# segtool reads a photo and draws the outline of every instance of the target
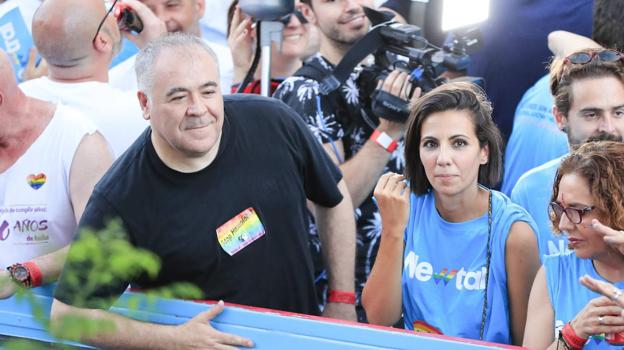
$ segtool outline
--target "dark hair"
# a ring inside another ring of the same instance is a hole
[[[572,102],[571,86],[574,81],[590,78],[613,77],[624,83],[624,66],[621,61],[611,62],[605,62],[598,59],[594,59],[590,62],[586,64],[566,64],[564,58],[555,58],[550,66],[550,89],[554,99],[554,104],[561,113],[566,116],[568,115]],[[596,53],[604,49],[587,49],[581,51]]]
[[[463,82],[446,83],[434,89],[418,99],[416,103],[412,106],[405,139],[405,152],[404,156],[406,161],[405,174],[410,183],[411,189],[414,194],[419,195],[426,193],[431,187],[420,158],[420,144],[422,123],[432,114],[449,110],[467,111],[471,114],[476,134],[480,147],[489,147],[489,162],[479,167],[478,182],[487,186],[495,186],[500,180],[502,170],[502,138],[499,130],[492,120],[492,109],[491,105],[482,89],[475,84]]]
[[[589,141],[583,144],[563,159],[556,175],[552,193],[551,201],[557,201],[560,181],[564,175],[574,173],[584,178],[588,185],[590,193],[594,197],[596,209],[604,224],[616,230],[624,230],[624,182],[622,182],[622,174],[624,174],[624,142],[606,141],[593,142]],[[559,232],[558,225],[560,223],[551,219],[554,231]]]
[[[230,29],[233,18],[234,13],[239,1],[237,0],[233,0],[227,11],[227,19],[226,23],[227,23],[226,33],[226,37],[229,38],[230,34]]]
[[[605,48],[609,48],[619,50],[624,50],[624,25],[621,24],[624,22],[624,2],[620,0],[595,0],[593,10],[593,20],[592,39]]]

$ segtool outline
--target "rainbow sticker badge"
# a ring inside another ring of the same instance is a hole
[[[228,221],[217,229],[217,238],[222,248],[231,256],[232,256],[261,237],[265,234],[265,230],[257,214],[254,209],[250,207],[245,210]]]
[[[27,182],[32,189],[37,190],[40,188],[45,184],[46,180],[46,176],[43,172],[39,174],[31,174],[27,176]]]
[[[441,331],[425,322],[421,321],[415,321],[414,323],[413,321],[413,326],[414,332],[421,333],[436,334],[440,335],[444,334]]]

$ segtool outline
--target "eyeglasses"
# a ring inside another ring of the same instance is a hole
[[[581,51],[573,53],[567,56],[564,61],[565,65],[574,64],[581,65],[589,63],[596,59],[603,62],[616,62],[624,59],[624,54],[618,51],[610,49],[598,51]]]
[[[96,32],[92,40],[92,43],[95,43],[95,41],[102,27],[110,13],[113,11],[118,0],[111,1],[109,0],[105,0],[104,2],[105,6],[107,9],[107,11],[104,17],[99,24]]]
[[[565,208],[556,202],[551,202],[548,207],[549,214],[550,218],[554,221],[560,221],[563,212],[573,224],[580,224],[582,221],[583,215],[592,211],[596,206],[591,206],[580,209],[569,207]]]

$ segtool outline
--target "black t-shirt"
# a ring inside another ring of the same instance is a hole
[[[308,248],[306,198],[325,207],[333,207],[343,199],[336,185],[341,179],[340,173],[293,110],[279,101],[258,96],[242,95],[225,96],[225,119],[218,154],[209,166],[195,173],[181,173],[167,167],[158,157],[150,140],[151,130],[147,130],[113,166],[96,186],[80,222],[79,228],[102,228],[109,218],[121,218],[130,240],[134,246],[150,250],[160,256],[162,268],[155,280],[144,276],[133,280],[99,286],[87,299],[86,305],[75,299],[74,291],[68,283],[68,276],[79,272],[82,267],[67,262],[55,293],[56,299],[72,305],[87,307],[103,302],[100,298],[118,297],[131,282],[133,287],[148,289],[164,286],[176,282],[190,282],[201,288],[208,299],[310,314],[319,314],[314,290],[313,271]],[[244,212],[244,219],[230,220]],[[248,208],[252,208],[260,222],[256,220]],[[264,236],[257,237],[264,227]],[[223,237],[217,237],[218,227]]]

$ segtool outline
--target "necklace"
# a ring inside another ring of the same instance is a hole
[[[487,316],[488,296],[488,289],[490,268],[491,254],[491,241],[492,219],[492,191],[488,190],[489,193],[488,198],[488,236],[487,240],[486,261],[486,276],[484,301],[482,311],[482,318],[480,328],[480,334],[479,339],[483,341],[486,320]]]

